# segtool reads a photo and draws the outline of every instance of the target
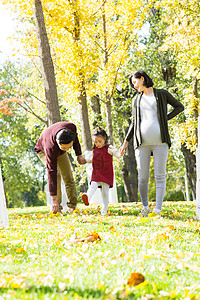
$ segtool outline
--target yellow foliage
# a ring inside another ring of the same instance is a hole
[[[200,13],[198,0],[190,1],[184,0],[180,1],[176,0],[160,0],[156,2],[156,7],[164,7],[166,11],[166,20],[169,24],[167,31],[167,35],[164,46],[160,50],[173,49],[177,52],[177,56],[190,74],[192,76],[194,72],[198,72],[196,67],[199,65],[200,41],[200,36],[199,13]],[[198,74],[199,77],[199,71]]]
[[[192,77],[200,78],[199,66],[200,60],[200,32],[199,15],[200,13],[199,0],[190,1],[184,0],[158,0],[153,4],[158,9],[160,9],[165,12],[164,16],[166,21],[169,25],[166,30],[166,36],[165,41],[162,47],[160,47],[160,51],[173,50],[176,54],[176,58],[178,62],[177,68],[180,68],[180,72],[182,77],[193,79]],[[179,134],[179,139],[192,151],[196,151],[197,137],[197,116],[199,108],[199,101],[195,96],[191,86],[190,90],[185,91],[184,101],[185,109],[184,113],[186,117],[186,121],[179,126],[176,130]]]
[[[111,0],[101,3],[97,0],[90,0],[68,1],[62,0],[58,1],[52,0],[43,0],[42,2],[45,21],[51,48],[51,53],[55,64],[57,85],[61,85],[65,84],[67,90],[63,100],[68,101],[78,100],[82,84],[84,84],[87,92],[90,96],[97,94],[104,98],[106,92],[110,94],[116,82],[116,78],[120,79],[120,74],[119,69],[125,62],[128,56],[128,50],[131,42],[133,48],[137,35],[138,31],[142,26],[145,19],[148,7],[145,8],[142,0],[131,2],[124,0],[115,1]],[[38,54],[35,28],[34,24],[30,24],[29,19],[33,17],[33,5],[34,1],[10,0],[3,2],[19,12],[23,18],[23,22],[27,21],[26,31],[23,40],[24,46],[28,55],[37,63],[37,58]]]

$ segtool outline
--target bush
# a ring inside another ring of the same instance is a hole
[[[183,192],[180,190],[176,191],[175,191],[167,193],[166,194],[164,198],[165,201],[184,201],[185,199]]]

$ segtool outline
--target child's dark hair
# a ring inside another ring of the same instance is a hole
[[[105,130],[100,127],[98,127],[94,129],[92,133],[92,136],[97,137],[95,136],[100,136],[100,135],[105,138],[105,146],[108,142],[108,136]]]
[[[56,135],[56,140],[57,140],[59,144],[67,144],[71,143],[72,140],[74,143],[75,139],[75,136],[73,132],[71,130],[67,129],[63,129],[59,131]]]
[[[142,84],[148,88],[151,87],[153,87],[154,84],[152,80],[147,73],[142,70],[138,70],[136,71],[132,74],[130,75],[129,80],[130,86],[135,89],[133,84],[132,81],[133,76],[135,78],[139,78],[143,77],[144,79],[144,84]]]

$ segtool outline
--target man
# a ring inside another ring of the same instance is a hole
[[[73,212],[76,207],[77,203],[77,196],[75,184],[72,173],[71,167],[68,156],[66,152],[67,152],[72,146],[74,150],[79,164],[85,164],[86,162],[85,158],[82,155],[81,147],[78,139],[77,130],[75,124],[68,122],[58,122],[45,129],[38,140],[34,150],[37,154],[42,162],[46,165],[48,177],[49,189],[50,194],[52,197],[53,206],[52,204],[52,212],[56,213],[62,209],[61,202],[62,202],[61,183],[61,175],[65,185],[66,192],[69,200],[68,206],[69,212]]]

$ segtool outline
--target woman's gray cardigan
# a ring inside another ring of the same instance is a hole
[[[157,102],[157,106],[158,120],[160,125],[161,137],[162,143],[166,143],[168,144],[170,149],[171,143],[171,142],[168,129],[168,121],[184,110],[184,106],[182,105],[180,101],[176,100],[167,90],[161,89],[155,89],[154,87],[153,91]],[[138,148],[142,143],[142,140],[140,128],[141,119],[140,110],[140,104],[141,98],[143,93],[138,93],[133,100],[132,122],[130,126],[127,134],[125,139],[129,142],[132,137],[133,137],[133,139],[134,149]],[[169,113],[167,111],[167,104],[169,104],[175,108]]]

